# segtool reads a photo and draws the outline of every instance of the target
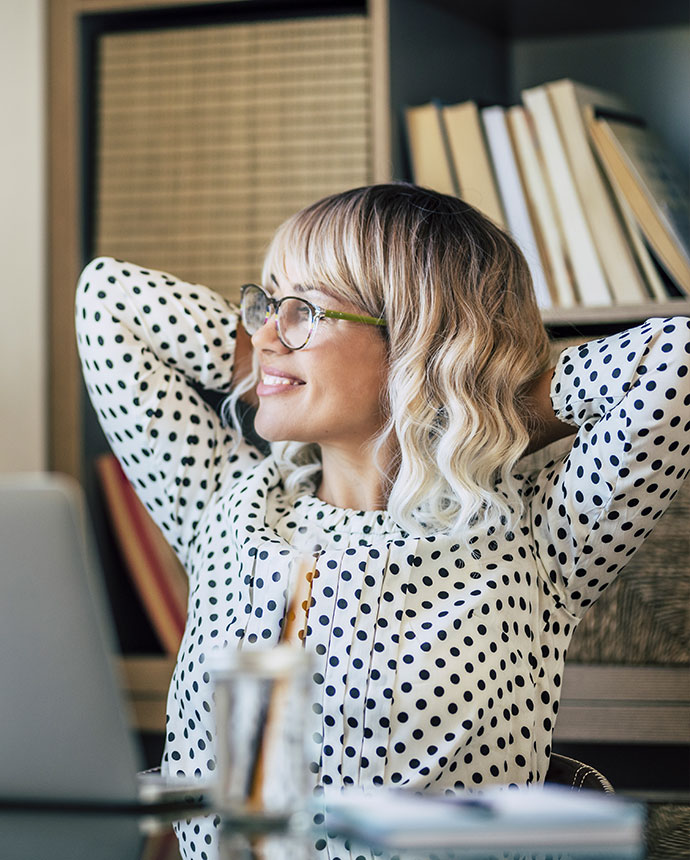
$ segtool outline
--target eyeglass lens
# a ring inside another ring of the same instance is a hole
[[[313,322],[312,310],[306,302],[297,298],[289,297],[280,302],[277,322],[279,335],[284,344],[290,349],[298,349],[305,345],[309,338]],[[244,328],[250,336],[257,332],[266,321],[269,308],[269,300],[262,290],[256,287],[249,287],[243,293],[241,310]]]

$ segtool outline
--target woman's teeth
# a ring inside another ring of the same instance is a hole
[[[272,385],[298,385],[302,384],[301,381],[293,378],[283,377],[268,375],[264,375],[262,379],[263,384],[271,386]]]

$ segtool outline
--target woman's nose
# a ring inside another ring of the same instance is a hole
[[[277,330],[277,321],[276,314],[272,313],[265,322],[251,337],[252,346],[258,351],[268,351],[280,353],[286,353],[291,350],[284,346],[278,337]]]

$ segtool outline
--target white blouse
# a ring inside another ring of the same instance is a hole
[[[307,494],[288,504],[275,461],[243,439],[231,456],[232,433],[197,393],[199,387],[227,392],[231,384],[237,311],[219,295],[171,276],[102,257],[89,264],[81,276],[77,300],[78,342],[88,389],[108,440],[141,498],[174,547],[190,576],[188,619],[169,693],[164,771],[203,777],[214,769],[214,713],[207,659],[218,648],[264,648],[278,642],[291,560],[305,542],[317,542],[322,548],[313,585],[305,647],[314,655],[313,730],[318,752],[312,768],[319,786],[388,784],[439,791],[541,782],[546,774],[559,702],[566,649],[581,616],[620,571],[673,498],[688,468],[690,320],[683,318],[651,320],[634,329],[562,352],[550,391],[557,416],[580,427],[573,443],[558,457],[538,466],[525,458],[517,475],[525,513],[515,531],[478,529],[466,547],[447,535],[408,534],[384,511],[344,511]]]

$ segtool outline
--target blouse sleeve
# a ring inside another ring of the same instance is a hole
[[[690,385],[688,367],[690,360],[690,322],[689,318],[653,319],[631,330],[565,350],[559,358],[551,387],[551,398],[557,417],[580,428],[568,456],[544,466],[528,495],[532,530],[539,568],[567,609],[578,618],[593,603],[640,546],[675,495],[687,472],[690,447]]]
[[[199,388],[229,393],[231,383],[237,320],[236,311],[223,297],[200,285],[190,285],[167,274],[102,257],[93,261],[84,269],[77,288],[76,307],[77,340],[87,389],[107,438],[133,486],[184,563],[202,511],[212,493],[225,481],[238,478],[261,458],[258,451],[242,439],[238,441],[198,392]]]

